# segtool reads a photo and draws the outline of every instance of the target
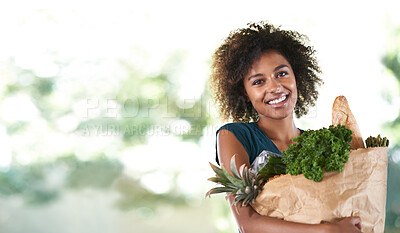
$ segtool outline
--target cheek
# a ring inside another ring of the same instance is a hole
[[[251,101],[252,102],[257,99],[260,93],[259,93],[250,87],[247,87],[245,84],[244,92],[245,90],[245,94],[243,96],[247,101]]]
[[[297,92],[298,94],[297,87],[296,83],[294,83],[292,87],[293,93],[294,94],[296,95],[297,98]]]
[[[293,78],[289,84],[290,88],[294,94],[295,92],[297,96],[297,87],[296,80]]]
[[[293,80],[289,83],[288,83],[287,87],[291,90],[292,94],[292,98],[297,100],[298,94],[298,92],[296,82],[297,81]]]
[[[250,100],[253,104],[258,102],[262,102],[264,98],[264,95],[266,95],[262,92],[253,92],[253,94],[252,92],[250,96],[249,94],[249,98]]]
[[[294,98],[297,103],[298,92],[297,91],[297,86],[295,82],[292,87],[293,93],[292,91],[293,100]]]

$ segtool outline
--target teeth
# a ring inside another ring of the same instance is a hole
[[[271,101],[268,102],[268,104],[276,104],[281,102],[285,100],[286,99],[286,95],[283,96],[278,99],[275,99]]]

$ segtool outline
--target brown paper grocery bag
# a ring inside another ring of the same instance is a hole
[[[325,172],[324,177],[320,182],[315,182],[307,179],[302,175],[293,176],[291,175],[285,175],[272,180],[264,185],[262,192],[258,195],[252,206],[259,214],[296,222],[309,223],[333,222],[343,217],[354,216],[360,216],[362,223],[362,228],[363,232],[384,233],[387,178],[387,147],[376,147],[374,148],[363,148],[350,151],[349,159],[341,173],[335,172]]]

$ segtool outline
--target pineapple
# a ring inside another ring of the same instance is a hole
[[[251,171],[251,169],[247,168],[244,164],[239,168],[238,172],[235,161],[235,156],[233,156],[231,160],[231,165],[232,175],[222,166],[220,168],[210,163],[210,165],[216,174],[216,177],[212,177],[207,180],[220,184],[223,187],[216,187],[210,190],[206,194],[206,196],[210,196],[211,194],[222,193],[226,192],[226,193],[235,195],[234,204],[236,206],[238,202],[242,201],[242,206],[246,206],[250,203],[253,203],[258,194],[261,192],[263,185],[263,180],[259,176],[255,176]]]

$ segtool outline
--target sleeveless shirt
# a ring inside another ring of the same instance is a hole
[[[225,129],[233,133],[234,135],[243,146],[248,153],[250,165],[254,161],[257,156],[264,150],[270,151],[275,153],[282,154],[277,147],[265,134],[253,121],[249,123],[229,123],[224,125],[217,130],[216,135],[220,130]],[[219,165],[218,155],[216,151],[216,161]]]

